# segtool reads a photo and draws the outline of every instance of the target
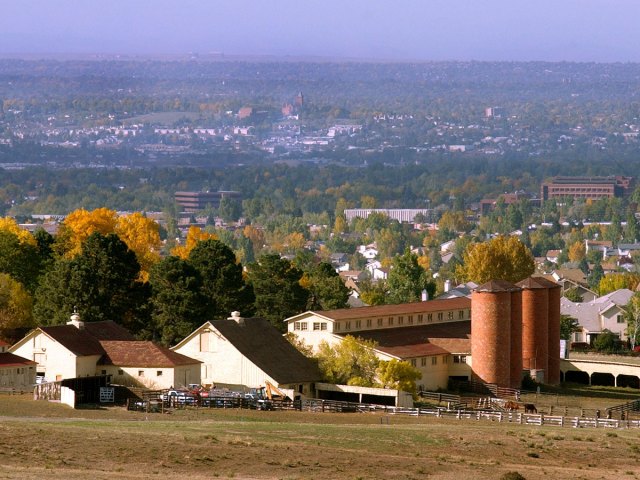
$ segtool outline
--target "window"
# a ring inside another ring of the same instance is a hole
[[[208,352],[210,347],[210,337],[211,333],[210,330],[206,329],[201,333],[200,338],[200,351],[203,352]]]
[[[308,326],[307,322],[300,322],[300,330],[304,331],[308,330]]]
[[[383,326],[383,318],[378,318],[377,321],[377,325],[380,326],[378,327]]]
[[[414,319],[413,316],[414,315],[409,315],[408,318],[408,324],[413,324]]]
[[[294,325],[294,330],[301,330],[301,322],[295,322]]]
[[[448,314],[448,319],[451,320],[455,317],[454,316],[453,311],[449,311]]]
[[[340,331],[341,326],[340,322],[336,322],[334,325],[334,331]]]
[[[433,316],[430,312],[427,317],[427,319],[429,323],[432,322],[433,318]]]
[[[372,319],[367,319],[366,324],[366,325],[369,329],[372,325]]]
[[[464,310],[460,310],[458,313],[458,318],[460,319],[464,319]]]
[[[438,356],[437,358],[437,356],[433,356],[432,358],[431,356],[431,361],[432,365],[437,365]]]
[[[121,369],[118,370],[118,375],[123,375],[124,373],[125,372]]]
[[[427,364],[426,359],[427,361],[426,357],[423,357],[421,360],[421,366],[424,366],[422,367],[426,366],[426,362]]]
[[[361,320],[356,320],[355,323],[356,330],[357,329],[361,328]]]
[[[443,312],[439,312],[438,315],[438,319],[439,321],[443,320]]]
[[[161,370],[159,370],[156,372],[156,376],[159,377],[163,375],[163,371]]]
[[[101,370],[101,374],[104,375],[108,374],[107,373],[107,371],[105,370]]]
[[[403,325],[404,321],[404,317],[403,316],[399,316],[398,319],[398,323],[399,325]]]
[[[348,320],[345,324],[345,330],[350,330],[351,328],[351,322],[349,321]]]
[[[144,377],[145,376],[144,374],[144,370],[139,370],[138,372],[138,376],[140,377]]]
[[[418,323],[423,323],[424,316],[422,315],[424,314],[419,314],[418,317]]]
[[[466,356],[464,355],[454,355],[453,358],[453,363],[466,363]]]
[[[416,364],[416,359],[411,359],[410,362],[413,367],[416,367],[417,363]]]
[[[321,328],[321,323],[319,322],[314,322],[313,325],[313,330],[315,331],[319,331]]]
[[[321,330],[326,331],[327,329],[327,324],[326,322],[322,322],[321,325]]]
[[[620,314],[618,315],[617,316],[617,323],[619,324],[624,323],[624,316]]]
[[[450,356],[446,355],[442,357],[443,363],[444,364],[448,364],[449,362],[449,357]]]
[[[388,320],[388,325],[390,326],[394,324],[394,319],[393,317],[389,317]]]

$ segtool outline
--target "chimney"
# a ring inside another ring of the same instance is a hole
[[[74,326],[80,330],[84,330],[84,322],[80,321],[80,316],[77,311],[77,307],[74,307],[74,311],[72,315],[70,317],[70,321],[66,324]]]
[[[444,283],[444,292],[449,292],[449,291],[451,288],[451,282],[448,278]]]
[[[240,312],[238,311],[233,311],[228,319],[234,321],[240,325],[244,325],[244,318],[240,316]]]
[[[421,297],[421,300],[424,302],[428,301],[428,293],[426,289],[423,289]]]

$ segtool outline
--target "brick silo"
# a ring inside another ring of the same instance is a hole
[[[560,383],[560,314],[561,286],[555,282],[541,277],[534,277],[537,282],[548,288],[548,368],[546,374],[547,384],[556,385]]]
[[[499,280],[492,280],[476,288],[472,294],[471,309],[471,345],[472,367],[474,379],[487,383],[491,383],[503,387],[509,387],[511,383],[510,358],[511,354],[511,300],[512,290],[516,287],[511,283]]]
[[[538,379],[546,383],[546,376],[548,369],[548,289],[532,276],[516,284],[522,289],[522,353],[523,369],[528,370],[543,371],[543,377]]]
[[[511,294],[511,336],[510,340],[511,344],[510,355],[510,388],[521,389],[523,364],[522,345],[522,289],[514,285]]]

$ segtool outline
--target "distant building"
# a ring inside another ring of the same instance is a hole
[[[504,114],[504,108],[495,106],[493,107],[487,107],[485,110],[485,117],[488,118],[501,118]]]
[[[216,208],[220,207],[220,201],[224,198],[232,198],[241,199],[241,192],[233,191],[199,192],[180,191],[175,193],[175,202],[182,207],[182,211],[192,213],[203,210],[209,207]]]
[[[606,177],[554,177],[551,181],[543,183],[541,187],[541,200],[545,200],[569,197],[596,200],[603,198],[622,197],[630,195],[633,189],[634,184],[633,177],[619,176],[610,176]]]
[[[396,220],[402,223],[415,223],[415,217],[420,214],[427,218],[432,211],[428,209],[345,209],[344,214],[347,221],[350,222],[357,217],[365,219],[372,213],[380,213],[387,216],[392,220]]]
[[[296,108],[297,107],[299,108],[304,106],[304,97],[302,92],[299,92],[295,99]]]

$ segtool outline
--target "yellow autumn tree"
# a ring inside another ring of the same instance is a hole
[[[146,217],[140,213],[135,213],[117,218],[116,233],[122,241],[126,243],[129,249],[135,253],[141,268],[141,279],[144,281],[148,280],[149,272],[152,266],[160,260],[160,254],[161,242],[158,223],[153,220]]]
[[[584,243],[585,242],[577,241],[570,245],[568,251],[568,257],[571,262],[580,262],[586,255],[586,247]]]
[[[0,231],[4,231],[9,232],[15,235],[18,239],[21,244],[27,244],[36,245],[36,241],[34,236],[30,232],[26,230],[21,228],[13,218],[8,217],[0,218]]]
[[[478,284],[482,284],[490,280],[499,279],[515,283],[526,278],[534,273],[535,265],[532,253],[517,237],[499,236],[491,240],[483,243],[470,244],[463,256],[463,265],[459,266],[455,273],[464,281],[472,281]]]
[[[293,232],[285,237],[285,243],[289,250],[295,251],[304,248],[306,241],[303,234],[298,232]]]
[[[0,339],[11,340],[16,340],[13,338],[16,329],[34,326],[32,314],[32,298],[20,282],[16,281],[9,275],[4,273],[0,273]]]
[[[212,239],[217,241],[218,237],[216,234],[207,232],[196,226],[191,226],[188,231],[184,245],[178,245],[171,250],[171,254],[185,260],[189,257],[191,250],[201,241]]]
[[[113,210],[105,208],[100,208],[92,211],[88,211],[84,209],[75,210],[66,217],[61,226],[57,239],[57,244],[61,254],[68,258],[73,257],[80,253],[82,244],[90,235],[97,232],[104,235],[115,233],[118,220],[117,213]]]

